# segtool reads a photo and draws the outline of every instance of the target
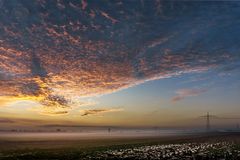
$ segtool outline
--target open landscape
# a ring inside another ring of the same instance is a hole
[[[135,159],[152,160],[240,160],[240,1],[231,0],[81,0],[0,0],[0,160],[80,160],[123,159],[130,160]]]
[[[213,132],[211,133],[206,133],[186,134],[168,136],[170,135],[157,135],[135,134],[135,136],[127,136],[111,133],[93,134],[88,136],[75,133],[51,133],[37,134],[39,133],[30,133],[33,135],[23,135],[19,137],[13,137],[12,135],[8,135],[8,139],[1,134],[0,141],[0,159],[13,160],[35,160],[39,159],[60,160],[103,159],[183,159],[202,160],[207,159],[240,159],[240,133],[236,132],[229,133],[227,132]]]

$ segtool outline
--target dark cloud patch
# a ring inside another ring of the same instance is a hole
[[[35,53],[32,54],[32,58],[31,71],[33,76],[38,76],[42,78],[42,77],[46,77],[47,75],[47,73],[41,64],[40,60],[36,55]]]
[[[57,106],[63,106],[67,107],[68,102],[64,97],[55,95],[50,95],[46,97],[42,102],[43,105],[50,106],[54,106],[52,107]]]
[[[29,82],[27,83],[22,85],[22,90],[21,88],[22,94],[27,95],[39,95],[40,93],[40,88],[38,84],[34,82]]]
[[[114,112],[119,112],[124,110],[121,108],[109,108],[111,109],[104,108],[100,108],[102,109],[97,109],[83,110],[83,112],[82,116],[95,115],[97,115],[105,113]]]

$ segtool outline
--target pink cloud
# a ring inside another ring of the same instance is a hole
[[[197,96],[207,91],[207,89],[181,89],[176,91],[176,96],[172,97],[171,101],[174,102],[182,100],[186,98],[187,97]]]

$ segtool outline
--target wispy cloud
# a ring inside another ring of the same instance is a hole
[[[0,124],[3,123],[14,123],[16,122],[8,118],[0,118]]]
[[[27,110],[32,111],[33,111],[43,115],[54,116],[60,116],[68,114],[70,109],[67,106],[66,108],[62,107],[55,106],[51,107],[47,106],[40,106],[36,107],[30,108]]]
[[[32,124],[37,124],[42,123],[45,121],[43,120],[32,119],[22,118],[14,118],[4,117],[0,117],[0,125],[2,122],[2,124],[6,123],[7,124],[27,124],[25,123]]]
[[[187,97],[197,96],[205,92],[207,92],[207,89],[180,89],[176,91],[176,96],[174,96],[171,100],[172,102],[176,102],[184,99]]]
[[[97,113],[97,115],[105,113],[114,112],[118,112],[123,111],[123,108],[114,108],[106,109],[108,108],[104,108],[102,109],[94,109],[86,110],[82,110],[79,112],[83,112],[82,116],[92,115],[96,115]]]

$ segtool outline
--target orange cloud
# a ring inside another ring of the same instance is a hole
[[[65,115],[69,113],[70,108],[68,108],[60,107],[56,105],[57,106],[50,107],[52,106],[42,106],[34,107],[27,110],[32,111],[33,111],[38,113],[42,115],[54,116],[58,116]]]

